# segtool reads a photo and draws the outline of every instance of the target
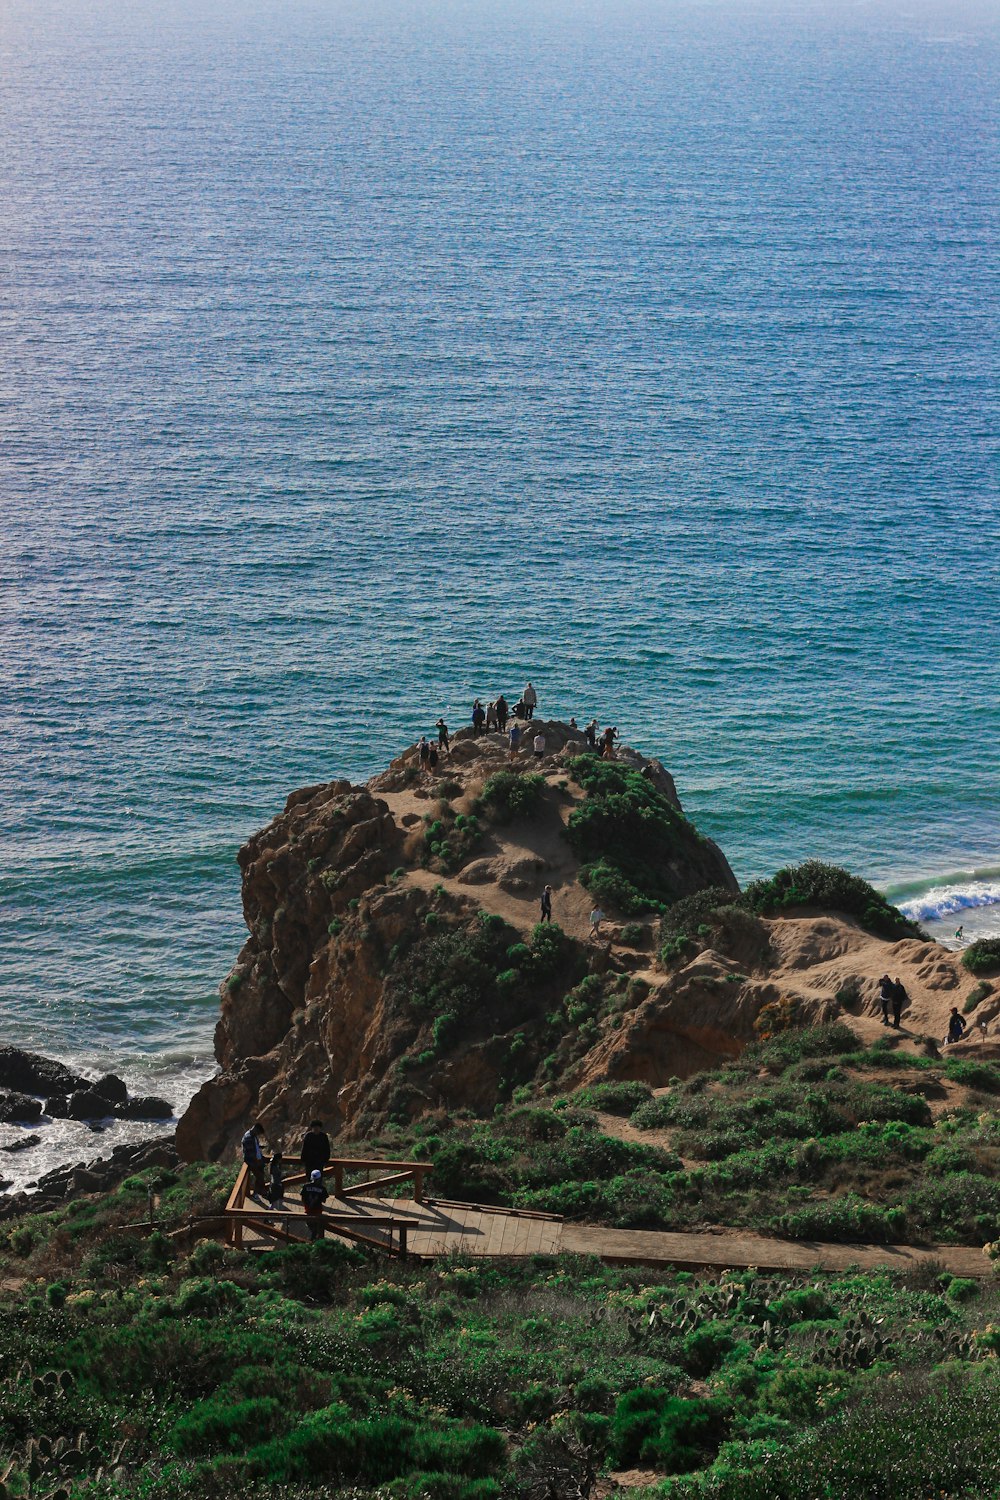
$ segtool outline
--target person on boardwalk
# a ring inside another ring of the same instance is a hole
[[[252,1190],[253,1194],[263,1197],[265,1193],[265,1161],[260,1139],[262,1127],[255,1122],[244,1134],[241,1141],[242,1157],[253,1178],[254,1185]]]
[[[426,773],[429,766],[430,745],[425,735],[422,735],[418,743],[418,753],[422,771]]]
[[[540,902],[540,921],[543,923],[552,921],[552,885],[546,884],[541,895]]]
[[[509,714],[509,707],[504,695],[502,693],[496,701],[496,711],[498,728],[501,733],[505,733]]]
[[[950,1045],[956,1043],[964,1037],[966,1028],[965,1020],[956,1007],[952,1007],[948,1022],[947,1041]]]
[[[615,757],[614,745],[619,736],[616,727],[609,726],[604,730],[603,737],[603,758],[613,760]]]
[[[511,725],[508,733],[509,747],[509,759],[512,763],[517,758],[521,735],[521,731],[516,722]]]
[[[522,696],[522,702],[524,709],[524,716],[526,720],[532,720],[537,701],[537,694],[531,682],[529,680]]]
[[[897,975],[893,984],[892,1003],[892,1026],[899,1029],[902,1011],[909,998],[906,989]]]
[[[594,717],[586,727],[584,732],[587,744],[590,750],[597,751],[597,737],[598,721]]]
[[[881,1006],[883,1025],[888,1025],[894,990],[893,982],[890,976],[886,973],[879,979],[879,995]]]
[[[600,937],[600,932],[601,924],[604,919],[604,914],[600,907],[595,905],[591,913],[590,918],[591,924],[590,937],[595,939]]]
[[[537,759],[541,759],[545,753],[546,742],[545,737],[542,733],[537,733],[533,740],[533,756]]]
[[[321,1173],[331,1160],[331,1150],[329,1138],[320,1120],[312,1120],[301,1144],[300,1157],[307,1176],[318,1169]]]
[[[270,1161],[267,1191],[267,1197],[272,1207],[283,1200],[284,1194],[283,1161],[281,1152],[275,1148]]]
[[[486,713],[482,706],[481,701],[476,697],[473,707],[471,718],[475,733],[478,735],[483,733],[486,717]]]
[[[438,745],[439,751],[446,754],[450,753],[450,743],[448,727],[443,717],[439,717],[435,727],[438,729]]]
[[[312,1171],[307,1181],[301,1189],[301,1199],[305,1210],[306,1220],[310,1243],[325,1238],[324,1205],[329,1195],[323,1181],[322,1172],[317,1169]]]

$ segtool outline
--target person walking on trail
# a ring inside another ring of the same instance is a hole
[[[517,723],[512,724],[508,733],[509,747],[509,760],[512,762],[516,760],[518,752],[521,735],[521,731]]]
[[[963,1017],[959,1012],[956,1007],[952,1007],[948,1022],[947,1043],[952,1044],[956,1043],[962,1039],[966,1030],[966,1024]]]
[[[450,752],[450,744],[448,727],[443,717],[439,717],[435,727],[438,729],[438,745],[439,751],[449,755]]]
[[[242,1157],[252,1176],[254,1184],[251,1194],[263,1197],[265,1193],[265,1161],[260,1139],[262,1127],[255,1122],[244,1134],[241,1141]]]
[[[332,1157],[329,1138],[320,1120],[313,1120],[310,1124],[307,1132],[303,1138],[300,1149],[300,1157],[307,1176],[311,1175],[317,1168],[322,1173]]]
[[[422,771],[427,772],[429,765],[430,745],[425,735],[422,735],[418,743],[418,753]]]
[[[540,900],[540,921],[543,923],[552,921],[552,887],[548,883],[544,888]]]
[[[595,906],[592,911],[590,916],[591,924],[590,937],[595,939],[599,937],[601,924],[604,919],[604,914],[599,906]]]
[[[532,720],[537,701],[537,694],[531,682],[529,680],[522,696],[522,701],[524,708],[524,715],[526,720]]]
[[[902,1011],[909,998],[906,989],[897,975],[893,984],[892,1005],[892,1026],[899,1029]]]
[[[471,718],[475,733],[478,735],[482,733],[485,724],[486,714],[481,704],[481,701],[477,698],[474,702]]]
[[[323,1182],[321,1170],[312,1171],[309,1178],[302,1188],[300,1196],[305,1210],[306,1220],[310,1243],[325,1238],[324,1205],[329,1195]]]
[[[546,742],[544,734],[537,733],[533,740],[533,756],[537,759],[541,759],[545,753]]]
[[[879,995],[882,1013],[882,1025],[888,1025],[894,990],[893,982],[888,974],[884,974],[879,981]]]
[[[503,694],[501,694],[496,701],[495,708],[496,706],[497,725],[500,732],[505,734],[509,712],[509,707]]]
[[[283,1161],[282,1153],[275,1148],[270,1161],[267,1191],[267,1198],[272,1207],[283,1200],[284,1194]]]

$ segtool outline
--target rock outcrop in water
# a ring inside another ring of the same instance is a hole
[[[296,792],[282,814],[239,851],[248,939],[223,989],[215,1046],[221,1072],[201,1088],[177,1129],[181,1158],[217,1158],[234,1150],[249,1120],[260,1119],[269,1140],[291,1146],[314,1115],[345,1140],[440,1109],[489,1113],[515,1090],[554,1092],[601,1080],[636,1078],[658,1086],[736,1055],[767,1026],[847,1017],[864,1026],[877,1011],[876,978],[887,967],[903,975],[911,997],[909,1019],[939,1035],[963,978],[956,959],[925,939],[879,940],[850,919],[787,914],[771,921],[729,904],[738,888],[723,854],[684,818],[672,780],[660,764],[624,749],[614,763],[600,762],[568,725],[536,722],[546,741],[544,757],[510,772],[503,738],[461,731],[436,776],[423,771],[414,746],[365,787],[338,781]],[[706,912],[692,918],[692,938],[661,959],[658,909],[698,894]],[[596,900],[624,914],[591,939],[589,914]],[[540,893],[552,886],[553,924],[538,927]]]

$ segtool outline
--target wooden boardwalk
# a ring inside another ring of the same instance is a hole
[[[841,1272],[851,1268],[913,1270],[936,1265],[956,1275],[988,1280],[993,1270],[979,1247],[839,1244],[783,1240],[730,1230],[713,1233],[689,1233],[614,1229],[566,1223],[558,1216],[429,1198],[424,1195],[424,1178],[430,1170],[428,1164],[340,1160],[331,1163],[326,1175],[333,1189],[324,1213],[326,1235],[423,1260],[454,1254],[492,1259],[569,1254],[593,1256],[607,1263],[692,1270],[756,1269],[807,1275],[814,1271]],[[231,1242],[257,1251],[306,1240],[309,1233],[299,1194],[302,1174],[287,1179],[287,1198],[272,1208],[250,1196],[247,1172],[243,1167],[226,1209]],[[412,1179],[412,1197],[386,1197],[379,1189],[398,1186]],[[348,1180],[353,1173],[367,1179],[352,1186]],[[371,1171],[387,1171],[391,1174],[371,1180]]]

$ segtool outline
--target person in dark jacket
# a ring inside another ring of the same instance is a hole
[[[551,922],[552,918],[552,889],[551,885],[546,884],[541,895],[540,902],[540,922]]]
[[[317,1169],[322,1172],[331,1159],[330,1141],[323,1128],[322,1122],[314,1119],[310,1124],[309,1129],[302,1141],[300,1154],[304,1169],[309,1176]]]
[[[506,733],[507,722],[509,715],[509,707],[504,695],[502,693],[495,703],[498,730],[502,733]]]
[[[300,1196],[304,1206],[310,1242],[314,1242],[325,1237],[324,1206],[328,1194],[323,1182],[321,1170],[317,1169],[310,1174],[309,1180],[302,1187]]]
[[[884,974],[879,981],[879,995],[882,1013],[882,1025],[888,1025],[894,990],[893,982],[889,974]]]
[[[267,1197],[272,1207],[281,1202],[284,1196],[283,1161],[281,1151],[275,1150],[272,1155],[269,1168],[269,1174],[267,1192]]]
[[[900,1025],[900,1020],[904,1004],[908,1001],[907,991],[897,975],[893,985],[892,1004],[892,1026],[898,1029]]]

